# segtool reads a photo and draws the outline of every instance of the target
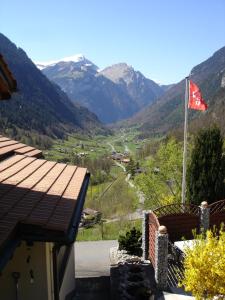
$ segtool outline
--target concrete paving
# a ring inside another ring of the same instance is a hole
[[[168,293],[164,292],[162,297],[159,298],[159,300],[164,300],[162,299],[169,300],[194,300],[194,297],[186,295],[176,294],[172,293]]]
[[[76,278],[93,277],[105,276],[109,276],[110,272],[110,267],[109,252],[110,248],[118,246],[118,242],[115,240],[108,241],[101,241],[79,242],[75,242],[75,273]]]
[[[82,280],[79,284],[79,290],[77,294],[77,300],[86,300],[86,299],[90,300],[95,299],[99,300],[104,299],[108,299],[108,297],[104,297],[105,293],[102,292],[101,282],[108,279],[103,277],[110,275],[110,265],[109,254],[110,248],[118,246],[118,242],[114,240],[108,241],[102,241],[80,242],[75,242],[75,271],[77,280]],[[173,288],[175,289],[170,293],[164,292],[154,299],[161,300],[191,300],[195,298],[186,294],[180,289]],[[91,291],[92,297],[90,299],[90,292],[88,295],[87,291]],[[81,287],[85,287],[86,295]],[[92,284],[92,288],[89,286],[85,286],[88,284]],[[100,297],[100,292],[104,293],[102,297]],[[105,287],[109,284],[104,283]],[[96,278],[96,282],[94,282],[94,278]],[[97,288],[99,285],[99,291]],[[92,289],[95,288],[96,291]]]
[[[157,299],[161,300],[165,299],[166,300],[194,300],[195,298],[191,296],[190,297],[190,293],[186,293],[183,289],[176,287],[171,287],[170,290],[171,290],[170,293],[166,292],[163,292],[163,296],[162,296]]]

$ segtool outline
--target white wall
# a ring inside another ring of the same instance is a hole
[[[75,267],[74,250],[74,246],[73,244],[71,251],[70,256],[68,260],[68,263],[66,267],[65,274],[63,280],[63,282],[60,289],[60,293],[59,296],[60,300],[65,300],[65,297],[75,289]]]
[[[22,242],[20,246],[15,250],[13,257],[7,264],[5,268],[4,268],[0,277],[0,299],[5,300],[12,300],[16,299],[16,288],[15,283],[12,277],[12,272],[20,272],[20,277],[18,286],[18,290],[19,300],[52,300],[53,294],[51,281],[52,279],[51,268],[50,253],[50,247],[45,243],[35,242],[32,247],[27,246],[25,242]],[[34,277],[34,281],[32,284],[30,281],[30,270],[33,270]],[[30,255],[30,261],[28,264],[27,260]]]

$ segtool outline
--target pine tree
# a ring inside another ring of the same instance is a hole
[[[190,166],[189,164],[187,175],[187,187],[188,197],[190,202],[199,205],[203,201],[207,201],[209,204],[221,199],[223,199],[224,195],[225,162],[223,154],[223,142],[221,134],[219,128],[215,126],[208,129],[200,130],[195,138],[194,145],[192,152]]]
[[[141,239],[141,232],[134,227],[129,231],[127,231],[125,235],[120,235],[118,240],[119,246],[119,250],[125,250],[131,255],[136,255],[141,256],[142,252],[141,245],[142,244]]]

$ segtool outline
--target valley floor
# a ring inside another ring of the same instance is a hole
[[[102,213],[102,218],[103,222],[86,229],[82,228],[79,231],[78,240],[117,239],[120,234],[123,234],[133,226],[141,228],[141,220],[144,200],[144,196],[138,190],[129,176],[126,172],[126,164],[111,159],[113,154],[120,154],[130,158],[136,157],[136,152],[145,142],[137,139],[137,132],[130,130],[127,132],[120,130],[111,136],[96,136],[91,138],[83,136],[69,136],[67,140],[60,140],[56,141],[52,148],[44,152],[47,159],[87,166],[90,170],[94,167],[93,171],[91,170],[92,175],[88,191],[86,198],[85,207],[93,209]],[[105,165],[108,162],[110,170],[105,176],[105,171],[99,165]],[[97,182],[97,178],[102,176],[100,175],[104,174],[105,178],[101,179]],[[95,171],[99,168],[99,171]]]

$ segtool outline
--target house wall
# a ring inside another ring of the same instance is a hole
[[[61,300],[65,300],[67,295],[73,292],[75,288],[75,258],[74,260],[75,254],[74,250],[74,246],[73,244],[70,254],[66,268],[62,284],[60,289],[59,298]]]
[[[27,300],[53,300],[53,283],[52,267],[51,252],[52,246],[48,243],[35,242],[32,246],[27,246],[26,242],[22,242],[20,246],[16,250],[12,258],[8,263],[2,272],[0,279],[0,299],[9,300],[16,299],[16,285],[12,275],[13,272],[20,272],[20,277],[18,283],[18,299]],[[30,270],[33,270],[34,279],[33,283],[31,283]]]
[[[46,243],[46,269],[47,277],[48,295],[48,300],[54,300],[54,283],[53,266],[53,248],[54,244],[52,243]]]

